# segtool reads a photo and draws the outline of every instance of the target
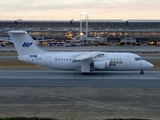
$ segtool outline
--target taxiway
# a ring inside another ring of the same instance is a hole
[[[47,69],[37,70],[38,69],[34,70],[33,69],[29,70],[16,70],[18,69],[12,70],[0,70],[0,86],[4,86],[25,87],[60,87],[58,86],[65,87],[94,87],[144,87],[160,87],[160,71],[145,71],[144,75],[139,74],[139,71],[120,71],[96,72],[86,75],[82,75],[81,73],[73,71],[59,71]]]

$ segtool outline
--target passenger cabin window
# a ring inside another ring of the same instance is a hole
[[[141,58],[137,57],[136,56],[135,61],[138,61],[143,60]]]
[[[30,55],[30,57],[37,57],[37,55]]]

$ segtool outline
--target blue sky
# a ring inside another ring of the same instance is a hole
[[[83,11],[88,11],[89,20],[90,19],[121,19],[125,20],[130,19],[159,19],[160,21],[160,0],[0,0],[0,20],[13,20],[17,19],[30,20],[71,20],[69,19],[79,20],[80,18],[80,12]]]

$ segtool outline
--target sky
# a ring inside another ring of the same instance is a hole
[[[90,19],[103,20],[113,20],[111,19],[118,20],[142,19],[145,20],[160,20],[160,0],[0,0],[0,20],[16,20],[18,19],[27,20],[77,20],[84,19],[84,16],[80,15],[81,11],[87,11],[89,20]]]

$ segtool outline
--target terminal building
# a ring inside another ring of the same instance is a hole
[[[88,20],[88,28],[87,30],[88,36],[86,37],[91,38],[95,38],[94,40],[101,41],[118,42],[116,41],[129,42],[133,42],[138,41],[142,42],[155,41],[160,41],[160,20],[126,20],[128,21],[120,20]],[[47,39],[66,40],[68,40],[80,35],[80,21],[67,20],[63,21],[62,20],[56,21],[57,20],[47,21],[27,20],[20,20],[22,19],[14,21],[12,20],[0,20],[0,37],[6,37],[8,36],[7,31],[12,30],[24,30],[28,32],[35,39],[42,39],[40,38]],[[86,32],[86,21],[82,19],[82,33],[85,34]]]

